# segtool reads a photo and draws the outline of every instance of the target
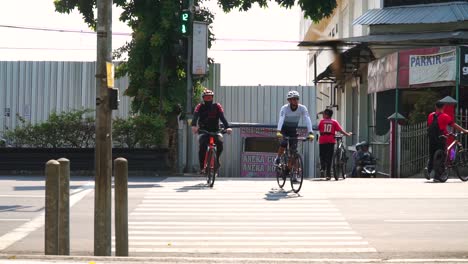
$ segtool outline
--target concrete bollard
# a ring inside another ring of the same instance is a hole
[[[58,210],[59,214],[58,231],[58,246],[59,244],[58,253],[60,255],[70,255],[70,218],[70,198],[70,161],[65,158],[61,158],[57,161],[60,163],[59,191],[59,201]]]
[[[121,157],[114,160],[114,180],[115,214],[115,252],[116,256],[129,256],[128,249],[128,163],[126,159]]]
[[[49,160],[46,164],[45,173],[46,177],[45,212],[45,255],[58,255],[58,206],[59,202],[58,198],[59,192],[59,185],[60,163],[55,160]]]

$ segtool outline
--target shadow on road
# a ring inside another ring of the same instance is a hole
[[[207,184],[203,183],[199,183],[195,185],[184,186],[176,189],[175,188],[176,192],[187,192],[191,191],[202,190],[211,189]]]
[[[268,201],[276,201],[284,199],[288,199],[297,198],[301,197],[301,195],[293,192],[292,190],[290,191],[285,191],[281,189],[273,189],[273,188],[268,192],[266,193],[264,199]]]

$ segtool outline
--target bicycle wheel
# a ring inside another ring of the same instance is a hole
[[[468,176],[466,173],[466,169],[462,170],[463,173],[459,173],[461,172],[458,170],[460,167],[465,168],[466,168],[467,164],[467,160],[466,151],[462,151],[458,153],[456,157],[456,163],[458,172],[458,178],[463,181],[467,181],[468,180]]]
[[[284,187],[286,180],[286,176],[285,171],[286,161],[284,153],[280,158],[280,163],[277,167],[276,165],[276,176],[279,187],[282,188]]]
[[[299,154],[295,154],[292,158],[292,166],[290,176],[291,185],[292,189],[295,193],[299,192],[302,186],[303,180],[303,169],[302,158]]]
[[[332,168],[333,166],[333,172],[335,180],[338,181],[340,176],[341,174],[342,176],[341,158],[341,151],[336,151],[336,153],[334,155],[332,163],[333,163]]]
[[[217,170],[217,163],[216,165],[217,160],[216,153],[214,149],[210,149],[208,155],[206,170],[207,183],[209,187],[213,187],[215,181]]]
[[[345,153],[344,152],[341,158],[341,170],[342,174],[341,175],[343,179],[346,179],[347,175],[346,174],[346,166],[348,158],[347,157]]]
[[[434,153],[433,162],[433,169],[435,173],[435,179],[437,179],[441,182],[446,182],[448,178],[448,174],[446,170],[445,169],[445,155],[444,151],[439,149]]]

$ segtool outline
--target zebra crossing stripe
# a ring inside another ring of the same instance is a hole
[[[285,226],[290,227],[292,224],[288,222],[287,223],[283,222],[265,223],[267,222],[240,222],[234,221],[212,222],[185,222],[173,221],[169,222],[151,221],[139,221],[137,222],[133,221],[128,223],[131,225],[156,225],[189,226],[229,226],[233,225],[242,226],[268,226],[272,227],[281,226]],[[350,225],[346,222],[294,222],[294,225],[301,226],[347,226]]]
[[[130,252],[139,253],[373,253],[377,252],[376,249],[369,247],[345,248],[296,248],[239,248],[200,248],[196,247],[176,248],[167,247],[165,248],[153,248],[155,247],[146,248],[130,247],[129,250]]]
[[[147,230],[143,231],[132,231],[133,227],[128,233],[133,237],[133,235],[196,235],[200,236],[209,235],[220,235],[224,236],[231,235],[254,235],[258,236],[268,234],[267,232],[255,231],[218,231],[214,230],[200,231],[151,231]],[[270,231],[276,235],[298,235],[302,236],[319,235],[357,235],[356,231],[283,231],[274,230]]]

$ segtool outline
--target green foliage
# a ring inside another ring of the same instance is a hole
[[[275,0],[279,5],[286,8],[290,8],[297,4],[301,9],[304,13],[305,18],[310,18],[313,22],[318,22],[321,20],[330,16],[333,12],[337,5],[336,0],[298,0],[296,4],[296,0]],[[270,1],[266,0],[218,0],[219,5],[220,5],[226,13],[236,8],[241,11],[247,11],[251,8],[253,4],[258,4],[260,7],[267,8]]]
[[[429,90],[425,91],[424,96],[420,96],[416,102],[415,102],[413,110],[409,115],[409,123],[411,124],[415,124],[423,122],[427,120],[427,118],[428,114],[434,111],[434,106],[436,102],[440,99],[440,94],[432,90]]]
[[[154,148],[160,145],[163,141],[165,130],[165,119],[159,116],[142,114],[126,119],[118,118],[113,121],[113,139],[115,147],[124,147],[133,148],[137,147],[146,148]]]
[[[69,112],[51,113],[49,117],[45,122],[38,124],[31,124],[21,117],[17,115],[20,125],[13,130],[4,132],[4,137],[7,142],[14,147],[62,148],[85,148],[94,147],[95,143],[95,121],[94,116],[88,116],[93,110],[86,109],[84,110],[74,110]],[[117,118],[113,120],[113,138],[115,147],[142,148],[155,148],[162,144],[165,132],[165,119],[159,116],[143,114],[131,117],[127,119]]]
[[[23,118],[17,115],[20,125],[13,130],[5,132],[5,139],[11,144],[16,147],[35,147],[52,148],[71,147],[76,148],[89,147],[94,144],[94,138],[95,130],[93,117],[85,116],[93,110],[86,109],[84,110],[76,110],[68,112],[63,112],[59,114],[52,112],[47,121],[39,124],[30,124]]]

